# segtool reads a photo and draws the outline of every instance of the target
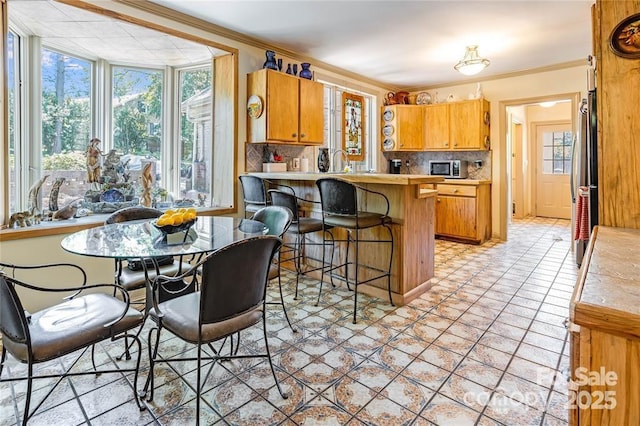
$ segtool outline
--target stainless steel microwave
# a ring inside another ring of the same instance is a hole
[[[467,177],[468,162],[463,160],[431,160],[429,163],[429,174],[436,176],[443,176],[447,178],[458,178],[462,179]]]

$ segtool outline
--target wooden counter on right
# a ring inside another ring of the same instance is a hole
[[[570,356],[572,381],[569,394],[570,415],[569,420],[570,425],[640,425],[640,230],[633,229],[596,226],[585,254],[571,302],[569,324],[571,349]]]

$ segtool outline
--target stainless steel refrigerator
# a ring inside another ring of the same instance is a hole
[[[588,86],[588,93],[587,98],[582,100],[579,113],[580,121],[580,127],[577,135],[574,139],[573,154],[573,167],[571,187],[574,210],[574,216],[572,230],[573,234],[576,263],[580,266],[589,237],[594,226],[598,225],[598,196],[597,121],[595,77],[595,68],[591,67],[588,72],[587,82]]]

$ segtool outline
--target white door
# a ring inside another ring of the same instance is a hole
[[[536,216],[570,219],[572,207],[570,188],[571,158],[571,145],[573,137],[571,122],[561,124],[536,126],[536,149],[537,153],[536,182]]]

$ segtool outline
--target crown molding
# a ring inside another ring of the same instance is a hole
[[[523,70],[500,74],[493,75],[481,78],[466,79],[459,81],[453,81],[430,86],[414,87],[405,88],[404,90],[410,92],[416,92],[441,88],[468,84],[481,83],[486,81],[502,79],[546,72],[554,71],[581,66],[587,66],[586,61],[582,59],[547,66]]]

